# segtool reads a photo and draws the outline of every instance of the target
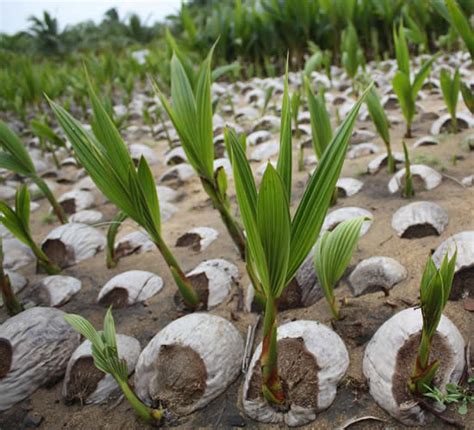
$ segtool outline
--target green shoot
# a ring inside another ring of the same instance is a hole
[[[469,86],[464,83],[461,83],[460,87],[463,99],[466,106],[471,113],[474,114],[474,93],[470,88]]]
[[[265,91],[264,103],[263,103],[261,115],[264,116],[267,110],[272,96],[274,92],[274,88],[273,86],[269,86]],[[232,103],[232,98],[229,93],[228,98],[232,107],[233,101]],[[233,112],[233,107],[232,110]]]
[[[456,0],[445,0],[445,4],[446,4],[449,15],[451,25],[453,26],[464,41],[467,47],[470,54],[472,60],[474,61],[474,33],[470,23],[468,19],[464,14],[458,4]]]
[[[390,127],[389,122],[375,87],[367,94],[366,102],[369,114],[376,128],[378,133],[384,142],[386,147],[387,153],[388,172],[392,174],[396,169],[391,147],[389,127]]]
[[[398,33],[394,30],[393,34],[395,45],[396,57],[398,66],[398,70],[395,75],[392,82],[393,89],[397,97],[406,121],[406,132],[405,137],[412,138],[411,129],[412,122],[416,112],[415,102],[418,94],[431,70],[431,66],[437,55],[430,58],[422,65],[412,81],[410,77],[410,66],[408,46],[405,35],[405,30],[403,26],[403,22],[400,22]]]
[[[403,146],[405,162],[405,186],[404,191],[403,193],[404,197],[409,198],[413,197],[415,194],[411,172],[411,163],[410,161],[408,149],[406,145],[405,141],[403,141]]]
[[[162,421],[165,413],[163,409],[153,409],[144,404],[136,395],[128,383],[128,371],[126,361],[119,358],[117,347],[115,325],[111,310],[109,307],[104,319],[103,331],[97,331],[88,320],[79,315],[69,314],[64,317],[65,319],[74,329],[92,343],[92,352],[94,363],[97,369],[107,374],[111,374],[116,381],[125,396],[137,414],[144,422],[157,424]]]
[[[314,261],[316,271],[319,282],[327,300],[334,318],[338,321],[341,317],[340,312],[334,293],[334,289],[349,264],[358,241],[362,225],[366,219],[363,217],[359,217],[342,222],[332,231],[327,231],[318,241],[315,248]]]
[[[449,113],[451,117],[451,129],[452,133],[456,133],[458,131],[457,124],[457,119],[456,114],[458,99],[460,88],[460,75],[458,67],[454,73],[452,79],[449,73],[446,69],[442,69],[440,73],[440,83],[444,100],[446,104]]]
[[[20,139],[4,122],[0,121],[0,147],[3,151],[0,151],[0,167],[11,171],[17,174],[30,178],[38,187],[50,203],[59,221],[64,224],[68,222],[67,216],[63,208],[58,202],[44,180],[38,176],[32,160],[27,150],[23,145]]]
[[[343,33],[341,45],[342,59],[342,63],[349,78],[353,81],[360,67],[364,67],[365,63],[364,55],[357,36],[357,32],[353,24],[349,23]],[[353,89],[357,95],[357,91],[353,83]]]
[[[114,218],[113,218],[107,231],[106,257],[106,264],[108,269],[113,268],[117,266],[118,260],[117,256],[115,254],[115,239],[119,229],[121,225],[127,218],[127,214],[123,211],[119,211]]]
[[[30,197],[28,189],[26,185],[22,185],[17,191],[15,197],[15,210],[11,209],[6,202],[0,200],[0,221],[18,240],[22,242],[30,248],[37,259],[39,267],[45,270],[48,274],[53,275],[59,273],[61,269],[51,262],[47,256],[35,242],[32,236],[29,224],[30,218]]]
[[[112,120],[107,114],[90,84],[89,89],[94,116],[94,130],[95,136],[87,132],[79,121],[75,120],[70,114],[57,104],[50,100],[50,104],[55,115],[74,149],[76,156],[89,174],[92,179],[105,196],[139,225],[144,228],[162,255],[170,270],[187,307],[195,310],[199,304],[199,299],[191,283],[186,277],[178,262],[164,241],[161,232],[161,221],[158,198],[154,179],[145,157],[141,158],[136,168],[125,144]]]
[[[23,311],[24,310],[22,304],[18,300],[15,295],[12,288],[8,274],[6,274],[3,268],[3,241],[0,236],[0,284],[1,296],[4,304],[6,308],[8,315],[13,316]]]
[[[290,216],[289,206],[292,184],[291,120],[288,97],[284,97],[282,112],[282,125],[280,145],[280,153],[276,169],[269,163],[266,169],[258,191],[244,147],[233,130],[226,130],[226,140],[232,163],[237,199],[247,236],[247,253],[246,260],[248,273],[259,281],[254,285],[256,292],[265,298],[265,307],[262,354],[260,359],[262,374],[262,394],[269,403],[274,405],[285,406],[286,399],[278,371],[277,330],[277,301],[310,251],[318,236],[333,195],[336,183],[342,168],[354,124],[359,110],[365,96],[365,93],[348,115],[321,157],[315,173],[311,176],[293,217]]]
[[[65,143],[46,122],[35,119],[30,124],[32,132],[37,136],[38,136],[43,145],[47,147],[52,156],[56,166],[59,170],[60,165],[55,152],[56,148],[65,147]],[[47,145],[50,142],[52,146]]]
[[[214,155],[211,92],[211,64],[213,47],[208,56],[201,65],[198,73],[191,81],[189,75],[192,71],[186,69],[179,52],[175,52],[171,60],[171,92],[172,104],[162,95],[155,82],[155,88],[159,95],[161,101],[179,136],[188,160],[198,175],[205,191],[209,196],[214,206],[219,212],[224,223],[231,237],[243,258],[245,258],[245,237],[242,229],[232,215],[230,209],[230,204],[227,194],[227,177],[222,167],[214,171],[213,165]]]
[[[457,253],[456,251],[450,260],[446,254],[439,269],[438,269],[430,256],[427,262],[420,285],[420,304],[423,320],[423,324],[420,343],[414,368],[408,384],[410,391],[416,394],[423,394],[427,392],[427,387],[431,387],[432,382],[439,367],[439,362],[436,360],[430,362],[430,356],[432,341],[440,321],[443,311],[448,300],[453,282]]]

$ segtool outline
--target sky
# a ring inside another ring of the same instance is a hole
[[[0,33],[12,34],[29,28],[28,17],[32,15],[39,16],[46,10],[54,17],[58,19],[61,31],[68,24],[72,24],[91,19],[96,22],[100,22],[105,11],[113,7],[117,8],[121,17],[125,17],[127,13],[135,12],[144,20],[150,23],[162,20],[168,15],[174,13],[180,8],[181,0],[139,0],[133,1],[117,0],[6,0],[0,0]]]

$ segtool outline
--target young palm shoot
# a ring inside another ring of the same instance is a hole
[[[289,133],[282,133],[281,147],[276,169],[269,163],[266,169],[258,191],[244,147],[232,130],[226,131],[229,150],[233,169],[237,200],[247,236],[247,271],[254,274],[259,281],[259,286],[254,285],[257,292],[265,297],[265,307],[262,354],[260,359],[262,374],[262,394],[271,405],[285,406],[285,395],[278,371],[277,334],[277,301],[312,248],[320,231],[342,167],[356,117],[365,95],[356,104],[338,130],[322,156],[315,172],[310,178],[293,218],[290,217],[289,205],[292,185],[292,163],[291,128]]]
[[[113,268],[117,266],[118,260],[117,256],[115,254],[115,242],[116,236],[121,225],[128,217],[126,213],[122,211],[119,211],[110,223],[106,236],[107,240],[106,247],[106,264],[108,269]]]
[[[387,150],[387,163],[388,173],[395,173],[395,163],[392,152],[390,139],[389,122],[377,92],[375,88],[374,88],[367,94],[366,102],[369,114],[376,128],[378,133],[384,142]]]
[[[451,24],[456,30],[464,41],[469,52],[472,60],[474,61],[474,32],[468,18],[465,15],[456,0],[445,0],[445,4],[449,15],[449,20]]]
[[[218,168],[215,172],[213,166],[214,156],[213,131],[211,93],[211,63],[213,49],[202,64],[195,79],[191,80],[178,54],[174,54],[171,61],[171,90],[172,106],[161,93],[156,85],[155,86],[163,106],[172,122],[179,136],[188,160],[191,165],[198,174],[205,191],[209,196],[214,206],[219,212],[224,223],[231,237],[243,258],[245,258],[245,237],[241,227],[231,213],[230,204],[227,194],[227,178],[223,167]]]
[[[460,86],[462,96],[465,104],[469,111],[474,115],[474,93],[470,88],[470,87],[463,82],[462,82]]]
[[[334,318],[337,320],[341,319],[340,310],[334,295],[334,289],[342,276],[350,262],[354,250],[357,244],[359,238],[362,225],[366,217],[359,217],[342,222],[332,231],[327,231],[318,241],[315,248],[314,261],[316,271],[319,282],[327,300]]]
[[[26,185],[22,185],[17,191],[15,197],[15,210],[11,209],[6,202],[0,200],[0,221],[18,240],[22,242],[30,248],[37,259],[39,267],[46,271],[50,276],[60,272],[60,268],[50,261],[47,256],[35,242],[32,237],[29,224],[30,218],[30,196]]]
[[[416,394],[425,394],[431,386],[433,380],[440,363],[436,360],[430,362],[431,345],[442,315],[444,309],[449,297],[453,280],[457,253],[456,251],[450,260],[446,254],[439,269],[438,270],[431,257],[427,261],[420,286],[420,306],[422,314],[423,323],[421,335],[421,339],[413,372],[408,383],[409,389]]]
[[[410,63],[408,46],[405,35],[405,30],[401,21],[397,35],[395,28],[393,33],[398,69],[393,79],[392,83],[393,89],[396,94],[404,116],[406,121],[406,130],[405,137],[409,138],[412,137],[411,128],[412,122],[416,112],[415,102],[418,94],[431,70],[431,66],[438,54],[430,58],[423,64],[415,75],[413,81],[411,81],[410,74]]]
[[[41,145],[48,150],[51,154],[53,158],[56,168],[60,169],[59,161],[56,155],[56,148],[65,148],[65,143],[63,139],[44,121],[40,121],[39,119],[32,120],[30,125],[32,131],[40,140]]]
[[[152,424],[157,424],[161,422],[164,416],[164,409],[153,409],[144,404],[133,391],[128,382],[128,371],[126,361],[119,358],[117,347],[115,325],[110,307],[104,318],[103,331],[97,331],[88,320],[79,315],[69,314],[64,317],[65,319],[74,329],[91,342],[92,348],[92,354],[95,367],[105,373],[113,376],[128,401],[140,418],[147,423]]]
[[[312,134],[312,142],[314,151],[319,162],[321,159],[324,152],[333,138],[333,132],[331,126],[329,114],[326,107],[324,91],[320,91],[316,97],[310,85],[309,79],[305,78],[306,95],[310,114],[310,119]],[[335,204],[337,201],[337,187],[334,191],[331,204]]]
[[[77,157],[101,192],[122,211],[139,225],[144,228],[162,255],[170,270],[187,307],[195,310],[201,302],[191,283],[186,277],[178,262],[162,238],[159,203],[154,178],[144,157],[140,158],[137,169],[126,146],[112,120],[108,115],[90,85],[90,96],[94,117],[94,130],[95,136],[87,132],[82,125],[60,106],[50,100],[51,107],[73,148]]]
[[[456,117],[457,106],[460,88],[460,75],[459,70],[457,67],[452,78],[449,73],[446,69],[442,69],[440,73],[440,83],[443,96],[446,105],[449,113],[451,117],[451,132],[455,134],[458,130],[457,123],[457,115]]]
[[[0,285],[1,295],[2,299],[7,311],[8,315],[13,316],[23,311],[24,310],[22,305],[16,297],[11,284],[8,274],[6,274],[3,268],[3,242],[0,236]]]
[[[409,198],[414,197],[415,193],[413,185],[413,179],[411,173],[411,163],[410,161],[408,149],[405,142],[403,140],[403,147],[405,162],[405,184],[404,191],[403,193],[404,197]]]
[[[38,176],[32,160],[26,149],[19,138],[4,122],[0,121],[0,147],[3,151],[0,151],[0,167],[11,171],[15,173],[29,178],[35,183],[48,200],[52,207],[55,214],[60,222],[64,224],[68,222],[67,216],[63,208],[57,201],[53,194],[44,180]]]
[[[365,63],[364,55],[357,36],[357,32],[353,24],[349,22],[349,24],[343,33],[341,45],[342,59],[342,63],[348,76],[353,81],[353,90],[356,95],[357,93],[357,89],[354,81],[360,67],[364,67]]]

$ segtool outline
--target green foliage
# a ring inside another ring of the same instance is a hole
[[[164,412],[162,409],[151,409],[141,402],[128,385],[128,370],[126,361],[120,357],[118,352],[114,319],[112,315],[111,308],[109,308],[104,318],[103,331],[97,331],[90,322],[80,315],[72,314],[68,314],[64,318],[71,326],[91,343],[92,354],[95,367],[104,373],[112,375],[122,390],[125,396],[139,417],[148,423],[159,422],[162,420]]]
[[[359,43],[356,30],[351,22],[343,33],[341,49],[342,53],[342,64],[344,67],[348,76],[352,79],[354,79],[360,67],[364,67],[365,63],[364,55]]]
[[[13,290],[10,280],[9,275],[4,271],[3,266],[4,255],[3,250],[3,240],[0,236],[0,305],[5,305],[8,315],[13,316],[23,311],[23,305],[19,301],[16,296]]]
[[[47,273],[51,275],[59,273],[60,269],[50,261],[46,254],[40,249],[33,239],[30,227],[30,196],[26,185],[22,185],[17,191],[15,197],[15,210],[11,209],[5,201],[0,201],[0,223],[4,225],[17,239],[29,247],[32,251],[37,259],[39,266],[44,269]]]
[[[335,319],[340,319],[340,312],[333,291],[349,264],[354,250],[357,244],[363,222],[366,221],[366,217],[359,217],[342,222],[332,231],[326,231],[316,244],[314,257],[313,259],[318,279]]]
[[[460,86],[461,91],[464,102],[466,106],[473,115],[474,113],[474,93],[466,84],[462,82]]]
[[[460,88],[460,76],[459,69],[456,69],[452,78],[449,73],[446,69],[442,69],[440,73],[440,83],[443,96],[445,102],[449,113],[451,117],[451,129],[453,133],[457,132],[457,120],[456,113],[459,94]]]
[[[214,153],[211,92],[211,67],[212,55],[215,47],[214,45],[207,57],[201,65],[197,74],[192,71],[187,71],[181,60],[187,61],[179,51],[175,52],[171,60],[171,104],[155,85],[161,101],[179,136],[189,162],[199,176],[204,189],[211,199],[215,208],[219,211],[222,219],[231,237],[238,248],[242,257],[245,257],[245,238],[242,230],[229,210],[230,204],[227,194],[227,180],[225,172],[222,167],[214,171]]]
[[[0,150],[0,167],[29,178],[35,183],[50,203],[55,213],[59,220],[63,224],[67,222],[67,216],[64,211],[55,198],[45,181],[41,178],[37,174],[32,160],[26,148],[22,143],[20,139],[4,122],[0,121]]]
[[[410,161],[408,149],[406,144],[404,140],[403,143],[403,147],[405,162],[405,185],[403,193],[404,197],[409,198],[414,197],[415,193],[413,185],[413,181],[411,173],[411,163]]]
[[[457,255],[457,250],[450,259],[445,255],[439,269],[436,266],[431,257],[429,257],[426,265],[424,271],[420,286],[420,304],[423,322],[421,339],[417,354],[415,366],[408,385],[411,391],[418,394],[422,394],[428,391],[426,387],[431,387],[432,382],[439,366],[439,360],[430,361],[431,344],[450,294],[453,280]]]
[[[315,96],[308,80],[305,80],[306,93],[310,115],[310,120],[312,132],[312,141],[314,150],[318,160],[320,160],[324,152],[331,141],[333,136],[329,113],[326,108],[324,93],[323,90],[319,92],[318,96]]]
[[[437,55],[434,56],[424,62],[414,77],[413,81],[411,81],[410,73],[410,60],[407,41],[406,43],[405,30],[403,26],[403,22],[401,22],[397,33],[394,28],[393,32],[398,70],[395,75],[392,82],[393,89],[396,94],[407,124],[405,137],[411,137],[411,125],[416,112],[415,102],[418,94],[424,82],[428,76],[431,70],[431,66]]]
[[[456,30],[464,41],[467,47],[470,54],[472,60],[474,61],[474,32],[468,19],[464,14],[458,4],[456,0],[445,0],[445,4],[446,4],[449,15],[449,20],[451,24]]]
[[[423,394],[424,396],[435,400],[440,406],[454,404],[452,403],[458,404],[457,410],[460,415],[466,415],[468,410],[468,405],[474,402],[474,393],[472,388],[464,388],[456,384],[446,384],[445,390],[446,392],[441,391],[438,387],[425,386],[426,390]],[[474,378],[470,377],[468,380],[468,384],[474,384]]]
[[[178,263],[162,239],[160,210],[156,187],[152,173],[144,157],[141,158],[136,169],[126,146],[112,120],[109,116],[90,85],[89,89],[91,102],[93,111],[94,135],[86,131],[80,122],[76,120],[62,107],[50,100],[51,107],[60,125],[74,149],[76,155],[79,160],[102,193],[122,211],[146,230],[151,239],[161,252],[171,271],[185,301],[188,306],[195,308],[198,303],[198,298],[192,286],[185,276]]]
[[[127,214],[121,211],[120,210],[112,220],[107,231],[106,258],[106,264],[108,269],[116,267],[119,258],[115,255],[115,239],[119,229],[122,224],[127,218]]]
[[[395,164],[392,153],[389,128],[390,124],[386,115],[375,87],[373,87],[366,97],[366,102],[369,113],[378,133],[384,142],[387,150],[387,155],[388,173],[395,173]]]

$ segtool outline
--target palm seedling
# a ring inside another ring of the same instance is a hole
[[[416,112],[415,102],[418,94],[430,72],[432,63],[436,59],[436,55],[425,61],[418,71],[415,75],[413,81],[410,79],[410,62],[408,46],[405,35],[405,30],[403,26],[403,22],[401,22],[399,27],[398,34],[394,28],[393,36],[395,44],[396,58],[398,66],[398,70],[395,75],[392,82],[393,89],[396,94],[404,116],[406,121],[406,132],[405,137],[411,137],[411,125]]]
[[[1,296],[4,304],[9,315],[13,316],[23,311],[23,307],[21,303],[17,299],[12,287],[8,274],[4,272],[3,263],[3,242],[0,236],[0,284]]]
[[[446,254],[439,269],[438,269],[430,256],[425,267],[420,286],[420,305],[423,322],[420,344],[418,350],[414,368],[408,384],[410,391],[416,394],[421,394],[426,393],[431,385],[440,364],[438,360],[430,361],[430,355],[432,343],[444,309],[449,297],[454,276],[457,253],[456,251],[450,260]]]
[[[32,236],[29,223],[30,219],[30,197],[28,189],[26,185],[22,185],[17,191],[15,197],[15,210],[9,207],[6,202],[0,200],[0,222],[20,241],[29,247],[37,259],[38,266],[51,275],[57,274],[61,271],[55,264],[51,262],[47,256],[35,242]]]
[[[319,162],[333,137],[333,132],[331,126],[329,113],[326,107],[324,91],[320,90],[317,96],[314,93],[307,78],[305,78],[306,95],[310,114],[310,119],[312,134],[312,143],[314,151]],[[334,191],[331,203],[334,204],[337,202],[337,189],[334,189]]]
[[[340,310],[334,295],[334,289],[345,271],[350,261],[360,235],[360,231],[363,223],[366,219],[363,217],[359,217],[342,222],[332,231],[326,231],[318,241],[315,248],[314,261],[316,271],[319,282],[327,300],[334,318],[337,320],[341,319]]]
[[[276,169],[269,163],[266,169],[258,192],[250,165],[241,142],[232,130],[226,130],[228,148],[231,156],[237,199],[247,236],[247,269],[258,281],[254,286],[256,291],[265,298],[265,311],[263,333],[263,347],[260,359],[262,374],[262,394],[270,404],[284,406],[285,396],[278,370],[277,335],[277,301],[314,245],[333,195],[334,189],[343,164],[354,124],[365,94],[356,104],[338,130],[322,156],[315,172],[310,178],[294,216],[290,216],[289,206],[292,183],[292,158],[291,133],[282,133],[279,156]],[[288,126],[292,119],[287,119]]]
[[[97,331],[90,322],[80,315],[72,314],[68,314],[64,318],[74,329],[91,342],[92,348],[92,354],[95,367],[105,373],[113,376],[128,401],[140,418],[147,423],[154,424],[160,423],[164,417],[164,409],[153,409],[144,404],[133,391],[128,382],[128,372],[127,365],[124,359],[120,359],[118,354],[114,319],[110,307],[105,316],[103,326],[103,331]]]
[[[409,198],[413,197],[415,194],[413,183],[413,179],[411,173],[411,163],[410,161],[408,149],[406,144],[404,140],[403,142],[403,147],[405,162],[405,174],[404,183],[405,181],[404,189],[403,193],[404,197]]]
[[[353,82],[353,89],[357,94],[357,89],[355,88],[354,81],[360,67],[364,67],[365,63],[364,55],[358,40],[356,29],[352,23],[350,23],[344,31],[341,44],[342,60],[342,64],[344,67],[348,76]]]
[[[108,229],[106,239],[107,237],[106,248],[106,264],[108,269],[116,267],[118,262],[118,258],[115,253],[115,242],[116,236],[121,225],[127,219],[127,215],[124,211],[119,211],[112,220]]]
[[[157,88],[161,101],[179,136],[188,161],[199,176],[204,190],[209,196],[214,206],[218,210],[223,221],[242,258],[245,258],[245,238],[241,227],[231,213],[229,200],[227,194],[227,179],[223,166],[214,171],[213,164],[214,158],[213,131],[211,93],[211,69],[212,49],[208,56],[201,65],[198,74],[191,80],[188,75],[194,71],[186,70],[181,60],[182,55],[175,53],[171,61],[171,90],[172,106]]]
[[[387,152],[387,165],[389,173],[395,173],[395,163],[392,152],[390,138],[390,134],[389,130],[390,124],[386,115],[375,87],[373,87],[366,97],[366,102],[369,114],[376,128],[378,133],[384,142]]]
[[[261,116],[264,116],[267,110],[272,97],[275,89],[273,86],[268,86],[265,91],[264,100],[261,113]],[[231,98],[229,94],[229,98],[231,102]],[[229,104],[232,106],[232,105],[230,102]],[[233,107],[232,110],[233,112]]]
[[[60,168],[59,162],[56,155],[56,148],[65,148],[65,143],[63,139],[48,125],[46,121],[42,121],[38,119],[33,119],[30,124],[32,132],[40,139],[40,142],[43,152],[46,150],[51,153],[53,160],[55,164],[56,168]]]
[[[474,114],[474,94],[470,87],[463,82],[462,82],[460,86],[462,96],[465,104],[469,111],[473,114]]]
[[[459,94],[460,88],[460,75],[458,67],[454,73],[452,77],[446,69],[442,69],[440,73],[440,83],[443,96],[446,105],[449,113],[451,117],[451,129],[452,133],[456,133],[458,129],[457,126],[457,118],[456,113]]]
[[[64,224],[68,221],[67,215],[62,207],[57,201],[53,194],[44,180],[38,176],[32,160],[26,149],[17,135],[12,130],[8,128],[6,124],[0,121],[0,146],[2,150],[0,153],[0,167],[11,171],[17,174],[22,175],[32,180],[38,187],[48,200],[52,207],[55,214],[60,222]]]
[[[451,24],[451,29],[454,29],[461,37],[465,43],[472,59],[474,59],[474,32],[468,18],[464,13],[456,0],[438,0],[433,3],[437,10],[443,18]]]
[[[146,161],[143,156],[136,167],[120,134],[90,85],[89,89],[94,117],[94,136],[86,131],[83,126],[59,105],[50,100],[51,107],[73,148],[77,157],[99,189],[112,202],[124,213],[144,228],[162,255],[170,270],[187,307],[194,310],[198,307],[200,300],[191,283],[185,275],[178,262],[162,238],[159,203],[154,178]]]

